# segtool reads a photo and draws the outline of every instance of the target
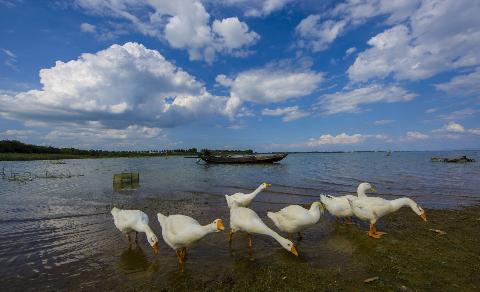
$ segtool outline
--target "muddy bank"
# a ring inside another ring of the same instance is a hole
[[[126,250],[117,253],[118,261],[114,272],[100,282],[92,282],[87,276],[74,280],[74,287],[90,290],[105,288],[130,291],[169,290],[183,291],[192,290],[256,291],[260,290],[289,291],[297,290],[358,291],[364,290],[391,291],[420,291],[424,290],[451,291],[474,291],[480,289],[480,241],[478,235],[480,231],[480,205],[459,210],[427,210],[430,220],[425,223],[408,209],[403,209],[383,219],[378,228],[389,233],[379,240],[366,237],[367,224],[358,222],[352,226],[339,225],[327,214],[317,226],[306,232],[304,240],[299,244],[300,257],[296,258],[284,251],[272,239],[254,236],[254,253],[249,255],[244,234],[237,237],[231,250],[227,247],[227,232],[211,236],[192,250],[183,273],[178,270],[173,251],[164,245],[158,257],[153,257],[145,244],[141,244],[139,249]],[[174,209],[181,212],[191,211],[198,216],[219,216],[225,218],[228,227],[228,217],[226,211],[200,202],[188,205],[176,203]],[[447,233],[441,235],[429,229],[438,229]],[[368,278],[373,278],[372,282],[364,283]]]

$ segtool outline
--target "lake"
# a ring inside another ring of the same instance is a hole
[[[28,290],[125,289],[142,287],[147,282],[162,283],[168,287],[178,282],[180,277],[207,277],[221,273],[223,269],[234,269],[248,265],[249,255],[245,253],[246,243],[242,236],[234,244],[234,251],[228,249],[226,242],[228,232],[211,235],[194,248],[189,256],[185,273],[179,274],[174,252],[161,241],[159,255],[153,256],[144,237],[140,235],[139,248],[129,249],[125,238],[114,226],[110,211],[113,206],[144,210],[150,217],[150,224],[161,240],[161,230],[155,216],[156,212],[192,215],[205,225],[217,217],[223,218],[228,228],[228,211],[223,195],[240,191],[249,192],[263,182],[270,182],[274,186],[260,194],[251,207],[258,212],[268,225],[273,226],[264,213],[268,210],[278,210],[289,204],[309,204],[318,199],[320,193],[339,194],[354,193],[359,182],[367,181],[375,184],[379,195],[388,198],[409,196],[428,209],[449,209],[478,204],[480,199],[480,151],[451,152],[395,152],[388,156],[383,152],[314,154],[291,154],[278,165],[198,165],[195,159],[176,157],[65,160],[65,165],[50,161],[0,162],[6,174],[30,172],[35,179],[23,182],[0,179],[0,278],[3,289]],[[316,241],[303,247],[304,260],[320,265],[333,266],[348,261],[350,243],[341,237],[328,237],[326,225],[319,224],[306,234]],[[264,237],[255,237],[255,257],[259,262],[268,260],[286,262],[294,260],[272,240]],[[114,190],[112,186],[112,174],[127,171],[139,171],[141,184],[135,190]],[[464,153],[478,162],[466,164],[449,164],[429,161],[431,156],[454,156]]]

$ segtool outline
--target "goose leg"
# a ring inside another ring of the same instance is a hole
[[[380,232],[376,230],[376,227],[374,223],[371,223],[370,226],[370,230],[369,228],[368,234],[369,236],[377,239],[381,238],[382,235],[387,234],[384,232]]]
[[[339,221],[339,217],[335,217],[336,222],[338,225]]]
[[[182,250],[183,249],[177,249],[176,252],[177,258],[180,265],[183,265]]]
[[[126,233],[128,234],[126,235],[128,240],[129,246],[130,248],[132,244],[132,243],[130,235],[130,233]]]
[[[300,233],[302,232],[298,232],[298,239],[300,242],[303,238],[302,234]]]
[[[185,259],[187,255],[187,250],[185,246],[182,250],[182,261],[185,262]]]
[[[229,238],[229,245],[231,246],[232,241],[234,233],[235,232],[230,231]]]
[[[135,242],[138,243],[138,232],[135,232]]]
[[[253,247],[252,238],[251,234],[248,234],[248,247],[251,249]]]

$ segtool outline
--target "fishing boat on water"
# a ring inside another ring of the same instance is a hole
[[[280,161],[286,157],[289,153],[265,154],[248,154],[226,155],[215,155],[208,153],[201,153],[198,157],[207,163],[228,164],[245,164],[250,163],[248,164],[257,163],[274,163]]]

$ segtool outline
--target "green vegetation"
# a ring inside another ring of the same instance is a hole
[[[36,160],[78,159],[87,158],[104,158],[127,157],[144,157],[167,156],[197,156],[197,148],[184,149],[162,150],[128,151],[85,150],[73,148],[58,148],[50,146],[42,146],[22,143],[22,142],[14,140],[0,140],[0,161]],[[252,149],[244,151],[240,150],[207,150],[215,153],[232,154],[244,153],[249,154],[253,153]]]

